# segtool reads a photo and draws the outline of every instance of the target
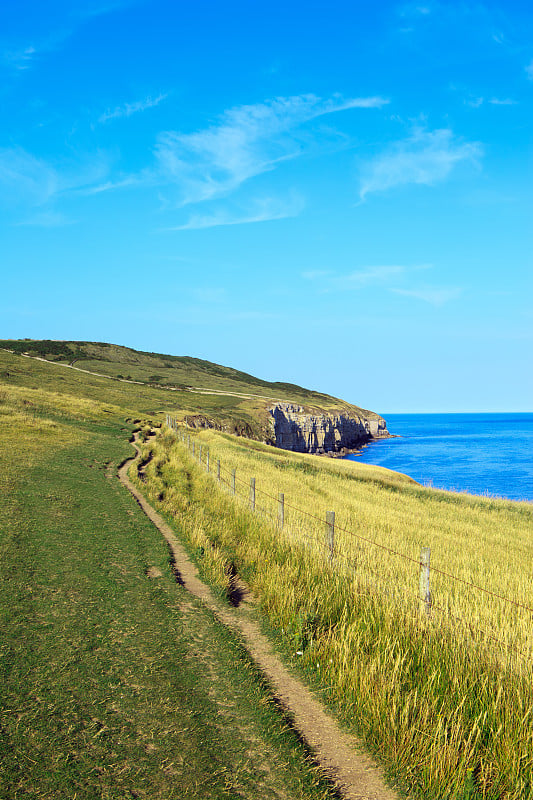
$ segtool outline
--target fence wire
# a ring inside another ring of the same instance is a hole
[[[271,521],[289,544],[294,544],[294,536],[299,537],[298,545],[304,541],[312,543],[316,553],[324,556],[324,560],[337,568],[340,563],[344,564],[349,578],[361,581],[361,569],[382,578],[371,585],[379,587],[379,591],[400,600],[406,600],[404,593],[385,586],[381,571],[356,561],[335,549],[331,552],[327,552],[325,537],[297,528],[285,519],[284,526],[280,526],[279,513],[260,506],[256,499],[258,494],[279,505],[280,499],[262,489],[254,483],[255,501],[254,511],[260,517],[264,517]],[[209,460],[209,475],[222,486],[226,487],[230,495],[236,498],[245,509],[252,511],[250,494],[245,491],[239,491],[238,486],[250,492],[250,483],[237,476],[235,470],[228,470],[218,461]],[[499,644],[503,648],[528,660],[532,659],[531,654],[525,652],[515,644],[504,641],[485,628],[468,620],[437,604],[432,597],[427,610],[429,615],[436,611],[444,618],[451,619],[469,629],[470,633],[476,632]],[[480,592],[533,615],[533,608],[524,603],[505,596],[439,568],[430,566],[430,572]],[[422,561],[334,523],[334,530],[397,557],[407,563],[422,567],[426,566]],[[199,465],[207,466],[208,449],[200,448],[192,452],[188,438],[171,418],[167,418],[167,426],[173,430]],[[305,518],[311,519],[326,527],[326,521],[317,515],[287,502],[284,497],[283,508]],[[414,616],[420,621],[420,610]]]

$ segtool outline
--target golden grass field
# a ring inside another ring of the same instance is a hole
[[[234,562],[250,581],[274,627],[299,656],[295,659],[328,694],[348,722],[355,725],[410,791],[437,798],[501,798],[519,800],[531,796],[533,768],[532,612],[515,604],[533,607],[533,508],[528,504],[449,493],[419,486],[408,477],[373,466],[287,452],[220,433],[177,430],[177,435],[168,429],[151,448],[154,456],[146,471],[150,496],[159,498],[162,509],[189,533],[213,582],[226,585],[228,562]],[[431,615],[419,608],[420,550],[431,547]],[[325,542],[325,513],[336,511],[335,556],[331,564]],[[281,532],[277,523],[279,491],[285,495],[285,526]],[[256,513],[250,513],[250,477],[256,477]],[[232,496],[232,469],[236,470],[237,497]],[[220,459],[222,481],[217,482],[217,463]],[[211,474],[205,473],[208,450]],[[197,461],[202,447],[202,467]]]
[[[224,595],[235,570],[250,583],[277,644],[350,728],[355,728],[409,797],[433,800],[533,800],[533,557],[533,508],[531,504],[468,496],[421,487],[408,477],[373,466],[284,451],[250,440],[209,430],[169,430],[164,424],[159,436],[144,443],[144,482],[132,467],[132,477],[188,544],[202,574]],[[145,433],[171,413],[181,420],[190,412],[220,419],[244,418],[241,405],[236,413],[233,398],[167,391],[98,377],[1,351],[0,417],[3,466],[0,477],[8,497],[3,507],[9,544],[12,531],[41,549],[39,559],[49,559],[54,547],[58,565],[80,537],[98,548],[122,536],[122,548],[136,547],[119,493],[101,494],[109,458],[124,457],[132,425],[142,422]],[[418,602],[421,548],[431,547],[431,614]],[[111,534],[97,525],[78,500],[84,493],[105,506],[104,523],[113,507]],[[336,513],[334,561],[325,545],[325,514]],[[15,536],[11,554],[18,569],[33,571],[33,559],[17,560],[20,548]],[[285,495],[285,524],[282,531],[277,520],[279,492]],[[21,609],[15,640],[32,619]],[[250,478],[256,479],[256,512],[250,511]],[[12,591],[6,588],[6,621],[13,616]],[[58,577],[52,572],[41,581],[54,587]],[[48,721],[43,716],[40,729],[45,743]],[[21,650],[20,675],[29,675]],[[48,505],[48,499],[62,495],[61,505]],[[232,493],[232,470],[236,470],[236,497]],[[24,591],[35,579],[23,577]],[[250,420],[257,412],[248,399]],[[30,629],[30,638],[48,633]],[[216,480],[219,460],[222,481]],[[186,446],[188,436],[196,454]],[[205,471],[209,451],[210,475]]]

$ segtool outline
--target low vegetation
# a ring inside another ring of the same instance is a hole
[[[72,386],[63,393],[60,369],[24,359],[17,376],[33,382],[33,389],[14,385],[14,366],[10,364],[0,386],[0,492],[0,628],[0,798],[75,798],[79,800],[133,798],[193,798],[197,800],[247,798],[324,799],[332,795],[309,761],[309,757],[277,707],[242,646],[175,582],[164,542],[116,478],[116,465],[133,451],[128,442],[134,424],[125,422],[133,405],[108,402],[102,380],[99,399],[74,395]],[[38,388],[40,369],[47,370],[49,390]],[[84,387],[86,396],[98,391],[91,378]]]
[[[289,453],[208,431],[187,433],[195,447],[195,455],[169,430],[149,447],[153,457],[146,470],[144,488],[171,520],[185,531],[207,577],[224,591],[229,568],[244,574],[260,598],[271,625],[314,685],[321,688],[348,724],[356,727],[398,780],[415,796],[435,798],[477,798],[517,800],[533,797],[533,714],[531,612],[471,587],[473,583],[531,608],[533,604],[531,525],[533,518],[531,505],[447,493],[420,487],[408,478],[379,468]],[[432,615],[419,608],[418,592],[420,547],[430,545],[433,566],[461,580],[431,571]],[[336,547],[333,564],[324,545],[325,510],[337,511]],[[285,525],[282,533],[276,523],[279,490],[285,493]],[[256,514],[250,513],[250,477],[256,477]],[[232,496],[232,469],[236,470],[237,497]],[[217,481],[217,461],[221,462],[221,482]],[[209,449],[210,475],[204,470]],[[201,448],[203,467],[196,462]]]
[[[184,390],[188,387],[213,392],[231,392],[244,399],[267,400],[284,400],[322,409],[331,409],[348,406],[335,398],[288,383],[266,381],[235,369],[192,357],[165,355],[138,351],[122,346],[105,343],[22,339],[24,340],[0,340],[0,347],[16,353],[32,356],[121,379],[133,380],[148,384],[155,384]],[[239,398],[234,396],[231,402],[233,407],[240,407]],[[256,412],[265,402],[255,402]],[[183,406],[178,400],[174,407],[182,410]],[[249,407],[249,403],[243,403],[245,412]],[[357,411],[362,410],[352,406]]]
[[[114,478],[116,464],[131,451],[127,441],[134,426],[144,441],[142,481],[132,466],[132,476],[187,543],[204,577],[226,597],[231,574],[241,573],[259,597],[267,625],[284,654],[349,725],[355,728],[410,796],[436,800],[533,800],[533,645],[531,631],[533,596],[532,505],[480,498],[423,488],[407,477],[368,465],[290,453],[212,430],[188,431],[195,457],[176,433],[164,427],[155,441],[147,433],[169,413],[180,420],[201,414],[231,429],[259,426],[265,403],[245,380],[204,370],[206,393],[160,388],[168,369],[179,369],[169,357],[86,343],[25,343],[0,351],[0,480],[6,500],[0,509],[2,573],[0,615],[5,633],[0,654],[3,701],[0,746],[7,766],[0,779],[1,797],[321,797],[329,791],[303,762],[305,755],[277,711],[238,643],[176,585],[169,571],[167,553],[155,531]],[[420,548],[431,547],[431,610],[419,603]],[[336,511],[335,549],[325,547],[325,512]],[[67,368],[72,361],[95,371],[142,379],[142,385]],[[285,525],[280,530],[278,492],[285,494]],[[256,478],[256,511],[250,511],[250,478]],[[191,387],[191,371],[178,382]],[[178,367],[198,370],[206,361]],[[241,385],[239,398],[227,393]]]

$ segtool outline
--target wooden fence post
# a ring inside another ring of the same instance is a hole
[[[190,435],[188,435],[187,438],[187,447],[190,451]]]
[[[202,446],[200,443],[199,447],[199,451],[198,460],[201,465],[202,459]]]
[[[326,553],[330,564],[332,567],[334,563],[335,547],[335,511],[328,511],[326,514],[325,543],[326,547]]]
[[[419,595],[420,599],[420,611],[429,617],[431,610],[430,576],[430,547],[425,547],[421,549],[420,563]]]
[[[210,471],[210,454],[209,449],[207,449],[206,454],[206,472],[209,473]]]
[[[251,510],[255,512],[256,501],[255,482],[255,477],[250,478],[250,502]]]
[[[232,472],[232,494],[235,495],[236,493],[236,469],[233,469]]]
[[[192,450],[191,450],[193,457],[195,454],[195,443],[193,440],[192,445]]]
[[[220,483],[221,478],[221,474],[220,459],[218,459],[217,462],[217,479]]]
[[[278,520],[279,526],[283,531],[284,523],[284,493],[279,492],[279,497]]]

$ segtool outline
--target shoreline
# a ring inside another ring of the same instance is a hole
[[[320,457],[324,457],[341,459],[345,458],[349,455],[362,456],[365,448],[370,444],[388,440],[394,438],[404,438],[400,435],[396,434],[391,434],[387,432],[387,435],[376,437],[371,437],[356,448],[348,448],[344,447],[337,451],[330,451],[311,453],[312,455],[316,455]]]
[[[503,414],[497,419],[488,414],[470,414],[466,419],[458,420],[459,415],[408,415],[401,415],[391,421],[394,427],[400,427],[401,433],[385,438],[403,438],[403,442],[387,448],[368,449],[368,444],[376,443],[377,439],[371,440],[355,452],[346,452],[343,458],[407,475],[422,487],[442,492],[480,499],[526,504],[531,507],[533,500],[531,488],[533,475],[530,444],[533,440],[533,413]],[[494,459],[494,450],[505,453],[505,458],[496,465]]]

